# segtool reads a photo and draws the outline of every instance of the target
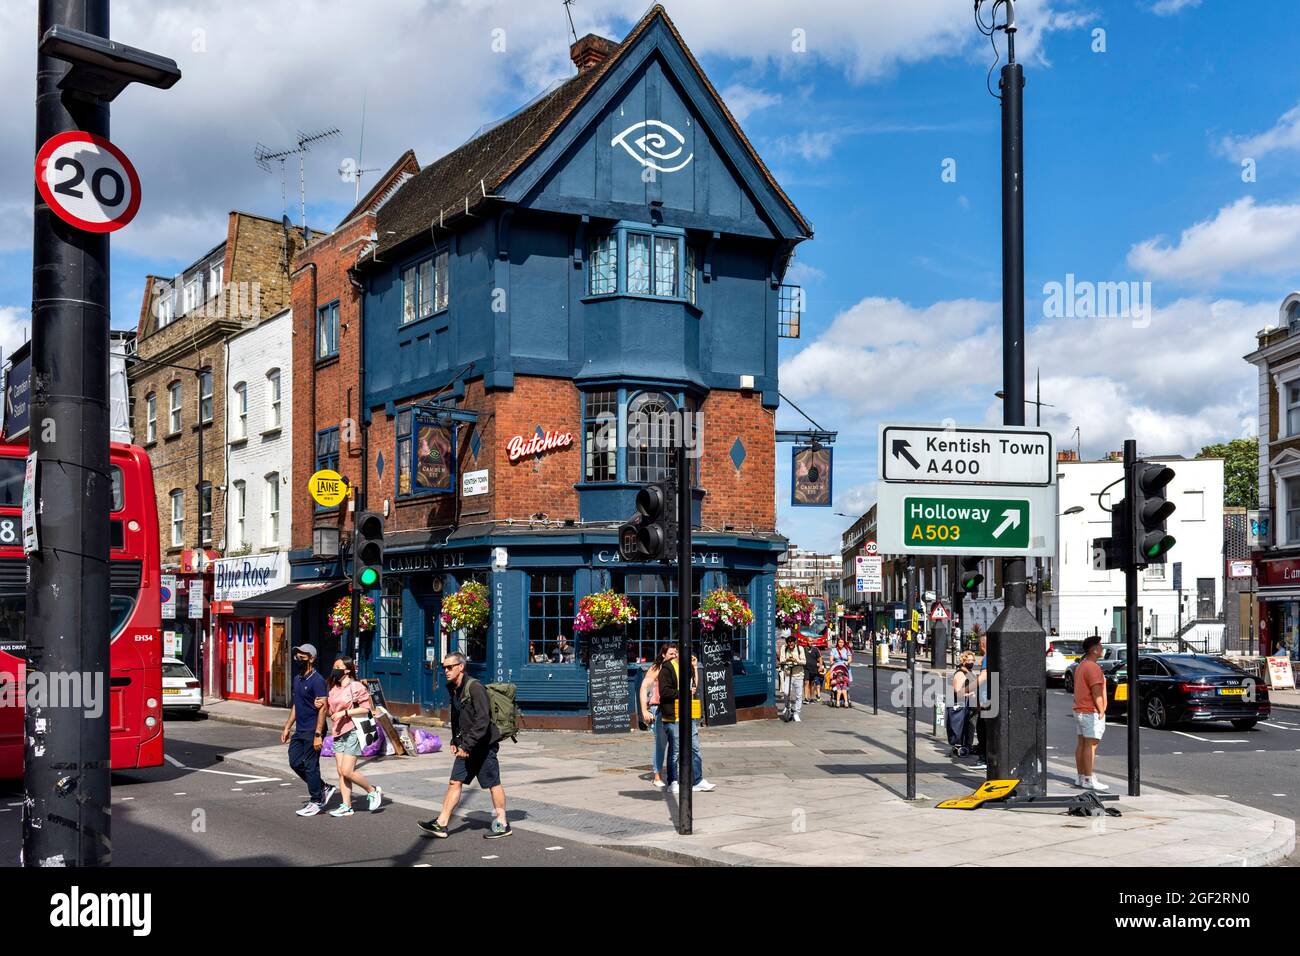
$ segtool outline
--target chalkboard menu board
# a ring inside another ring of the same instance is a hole
[[[731,636],[729,631],[719,629],[702,634],[700,656],[704,687],[704,716],[709,727],[736,724],[736,713],[733,681]]]
[[[629,686],[627,672],[626,640],[621,632],[605,634],[593,634],[588,638],[589,702],[593,734],[625,733],[630,731],[629,705]]]

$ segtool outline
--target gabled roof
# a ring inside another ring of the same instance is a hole
[[[447,227],[489,200],[497,189],[538,153],[601,81],[656,20],[661,20],[683,50],[689,62],[755,165],[807,235],[812,235],[812,228],[771,174],[691,52],[661,4],[653,6],[605,61],[567,80],[517,112],[431,164],[405,184],[378,213],[379,253],[385,252],[426,231],[433,222]]]
[[[340,224],[346,223],[357,216],[366,213],[373,213],[386,203],[399,188],[421,171],[413,149],[407,149],[389,168],[346,215],[340,220]]]

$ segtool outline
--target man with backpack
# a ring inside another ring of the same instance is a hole
[[[443,659],[442,666],[451,698],[452,751],[455,758],[440,814],[433,820],[419,822],[420,829],[437,838],[446,838],[451,815],[460,799],[463,786],[476,778],[481,787],[490,791],[495,816],[489,832],[484,834],[485,839],[498,839],[510,835],[512,831],[507,820],[505,792],[501,783],[498,752],[502,732],[494,721],[488,691],[481,682],[466,675],[466,657],[459,652],[451,652]]]

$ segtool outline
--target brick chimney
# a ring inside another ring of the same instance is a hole
[[[571,45],[571,59],[581,74],[585,72],[608,59],[618,48],[618,43],[595,34],[588,34]]]
[[[1058,462],[1076,462],[1080,460],[1077,451],[1074,449],[1069,449],[1067,450],[1058,450],[1058,454],[1057,458]]]

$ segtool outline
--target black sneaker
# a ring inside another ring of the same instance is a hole
[[[430,835],[437,838],[444,839],[449,836],[449,832],[443,825],[439,824],[436,818],[428,821],[419,821],[417,824],[421,830]]]
[[[503,826],[498,821],[494,820],[490,830],[482,836],[490,840],[503,838],[512,834],[512,830],[508,823]]]

